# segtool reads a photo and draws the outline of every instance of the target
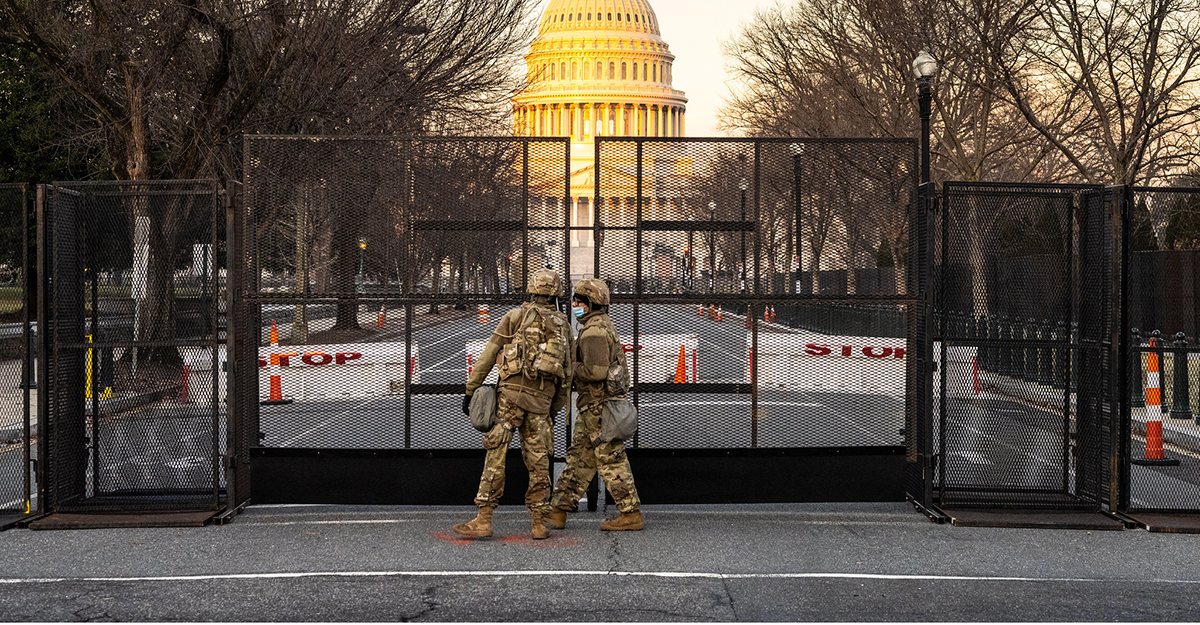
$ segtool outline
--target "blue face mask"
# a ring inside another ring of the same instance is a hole
[[[583,307],[573,307],[572,309],[574,317],[578,319],[582,318],[586,313],[586,309]]]

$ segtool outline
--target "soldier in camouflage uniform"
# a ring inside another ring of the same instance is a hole
[[[640,504],[623,441],[604,442],[600,440],[600,426],[603,402],[611,397],[607,382],[612,366],[620,367],[618,376],[629,379],[622,345],[608,314],[609,290],[604,282],[594,279],[584,279],[577,285],[573,299],[573,312],[582,325],[576,344],[574,379],[578,411],[573,438],[566,456],[567,464],[556,485],[547,522],[550,526],[561,529],[565,527],[567,513],[576,511],[577,503],[598,470],[615,502],[620,515],[601,524],[601,530],[641,530],[644,524]]]
[[[479,512],[472,521],[452,527],[455,533],[471,537],[492,536],[491,516],[504,491],[506,455],[515,429],[520,432],[522,457],[529,472],[529,484],[525,500],[532,517],[532,538],[543,539],[550,535],[543,521],[549,510],[551,479],[549,458],[553,450],[553,415],[567,405],[570,397],[570,382],[574,345],[568,320],[556,307],[562,281],[555,271],[539,270],[532,275],[529,282],[530,302],[506,313],[491,336],[466,386],[462,412],[469,413],[470,396],[486,379],[494,364],[499,366],[497,424],[484,436],[485,464],[475,502]]]

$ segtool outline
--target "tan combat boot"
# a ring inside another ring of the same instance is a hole
[[[544,520],[546,524],[556,529],[564,529],[567,518],[567,511],[556,508],[553,508]]]
[[[605,531],[634,531],[643,529],[644,526],[643,517],[640,511],[622,512],[616,517],[606,521],[601,524],[601,529]]]
[[[549,538],[549,531],[544,523],[544,515],[540,512],[532,512],[532,527],[531,534],[533,539],[538,540]]]
[[[453,531],[457,534],[468,537],[476,538],[489,537],[493,535],[492,528],[492,515],[495,508],[489,507],[480,507],[477,516],[466,524],[458,524],[453,527]]]

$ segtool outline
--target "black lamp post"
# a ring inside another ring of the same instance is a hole
[[[932,103],[932,86],[933,80],[938,70],[937,62],[928,51],[922,50],[911,65],[916,79],[919,91],[919,108],[921,123],[921,180],[922,184],[930,182],[931,178],[930,165],[930,123]]]
[[[739,182],[740,196],[741,220],[741,244],[739,270],[740,285],[741,291],[744,294],[746,290],[745,269],[746,261],[746,246],[744,225],[746,220],[746,194],[749,187],[749,184],[746,178],[742,178]]]
[[[799,294],[798,282],[802,264],[800,260],[802,256],[802,201],[801,197],[802,183],[802,157],[804,150],[804,143],[794,143],[789,146],[793,159],[794,176],[795,226],[795,253],[797,261],[796,275],[789,281],[793,282],[791,286],[794,294]],[[790,266],[791,259],[787,259],[789,270]]]

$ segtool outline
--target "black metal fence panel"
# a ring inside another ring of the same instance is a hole
[[[1100,428],[1113,409],[1105,387],[1113,352],[1108,268],[1112,261],[1112,235],[1102,188],[1089,186],[947,183],[938,228],[933,283],[936,294],[934,359],[937,363],[934,431],[937,462],[933,486],[941,506],[1005,506],[1035,508],[1099,508],[1107,453]],[[1080,386],[1085,370],[1090,380]]]
[[[639,409],[640,430],[630,447],[645,450],[709,449],[898,447],[904,444],[909,348],[907,322],[913,303],[909,267],[916,202],[916,151],[911,141],[658,139],[597,138],[592,194],[573,198],[572,271],[609,281],[613,291],[612,318],[625,339],[635,383],[632,397]]]
[[[1194,292],[1199,284],[1193,260],[1200,243],[1195,240],[1193,225],[1200,214],[1200,188],[1153,188],[1135,187],[1129,190],[1129,260],[1124,277],[1127,283],[1129,317],[1123,337],[1128,341],[1128,377],[1117,384],[1126,384],[1129,399],[1121,433],[1125,457],[1123,480],[1125,510],[1129,512],[1197,512],[1200,508],[1200,428],[1196,421],[1200,391],[1200,351],[1198,347]]]
[[[32,371],[32,320],[36,315],[30,310],[27,284],[30,247],[29,218],[34,188],[24,184],[0,184],[0,514],[27,513],[37,509],[35,477],[32,473],[31,455],[36,425],[36,398],[31,395],[35,381]]]
[[[128,183],[69,183],[46,187],[41,229],[45,249],[43,271],[47,386],[45,463],[48,512],[107,512],[214,510],[221,504],[224,403],[221,294],[225,255],[219,245],[224,225],[219,189],[212,180]]]
[[[246,138],[246,200],[238,221],[246,246],[243,283],[238,295],[245,318],[239,328],[249,339],[240,357],[252,364],[239,376],[245,389],[235,400],[249,422],[257,423],[255,445],[273,449],[399,450],[403,449],[458,450],[479,449],[479,436],[458,410],[464,386],[496,325],[507,311],[526,300],[526,280],[532,271],[548,266],[563,275],[565,294],[571,269],[568,197],[569,144],[565,139],[497,138],[357,138],[253,136]],[[569,419],[560,414],[555,428],[556,454],[565,454]]]

